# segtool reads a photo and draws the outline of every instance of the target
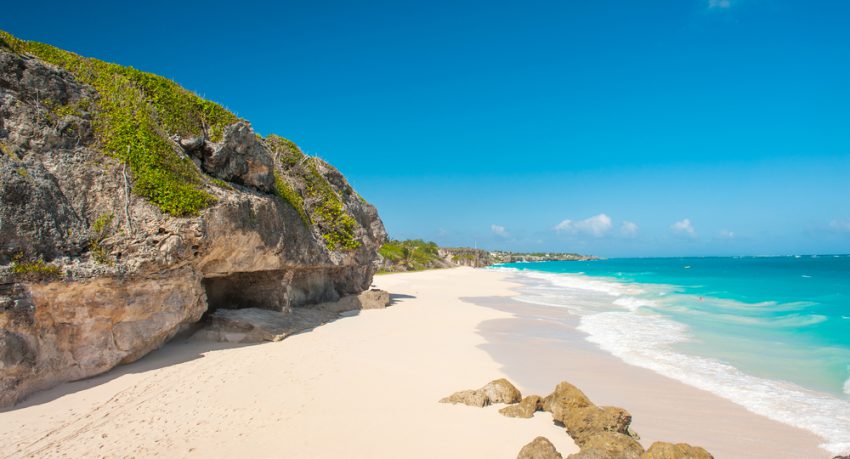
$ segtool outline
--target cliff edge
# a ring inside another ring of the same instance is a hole
[[[335,167],[305,154],[290,141],[274,135],[259,137],[247,121],[159,76],[81,56],[40,43],[24,41],[0,31],[0,303],[0,406],[14,403],[30,393],[62,382],[88,377],[140,358],[217,308],[261,308],[281,311],[334,300],[368,289],[376,268],[377,250],[387,237],[376,209],[359,196]]]

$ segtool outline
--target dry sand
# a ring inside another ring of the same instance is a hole
[[[482,409],[436,403],[438,399],[457,390],[478,387],[497,377],[509,377],[523,393],[546,393],[562,378],[577,383],[596,403],[623,405],[635,415],[634,426],[645,438],[700,442],[719,457],[827,457],[813,435],[764,419],[712,395],[622,363],[587,344],[567,321],[545,320],[533,309],[520,310],[506,297],[513,294],[503,272],[457,269],[377,276],[374,284],[394,294],[394,305],[386,310],[364,311],[280,342],[240,347],[183,341],[172,342],[141,360],[92,379],[67,384],[33,396],[15,408],[0,413],[0,457],[150,457],[285,457],[289,458],[472,457],[514,458],[520,447],[539,435],[547,436],[565,456],[577,449],[562,428],[553,425],[549,413],[539,413],[532,419],[511,419],[497,414],[498,405]],[[460,300],[471,297],[488,297],[482,306]],[[555,339],[546,330],[570,335]]]
[[[482,321],[511,317],[508,313],[462,302],[460,296],[509,295],[501,274],[479,270],[457,269],[376,277],[376,284],[394,294],[396,304],[385,310],[364,311],[280,342],[240,347],[227,347],[201,343],[173,342],[139,361],[93,379],[67,384],[36,395],[12,410],[0,414],[0,456],[135,457],[284,457],[288,458],[473,457],[513,458],[523,445],[539,435],[548,436],[563,454],[576,450],[563,429],[552,424],[549,414],[529,419],[506,418],[497,413],[499,405],[482,409],[436,403],[440,398],[458,390],[478,387],[503,375],[498,364],[481,347],[486,342],[475,330]]]

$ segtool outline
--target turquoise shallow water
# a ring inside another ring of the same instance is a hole
[[[579,329],[589,334],[588,339],[629,363],[642,366],[738,402],[750,410],[814,432],[824,437],[828,448],[837,453],[850,448],[850,255],[774,257],[615,259],[578,262],[513,263],[500,266],[515,272],[516,280],[523,284],[520,300],[569,309],[580,317]]]

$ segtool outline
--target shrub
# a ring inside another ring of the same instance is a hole
[[[38,279],[38,280],[57,277],[61,275],[61,270],[58,266],[47,264],[43,260],[39,259],[32,261],[23,261],[24,257],[23,253],[19,253],[13,257],[11,268],[12,273],[23,276]]]

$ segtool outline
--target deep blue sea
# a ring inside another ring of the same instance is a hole
[[[759,414],[811,431],[825,438],[824,446],[836,453],[850,451],[850,255],[823,255],[819,256],[610,259],[578,262],[511,263],[496,269],[510,269],[522,285],[520,301],[568,309],[579,317],[579,329],[588,334],[587,339],[628,363],[644,367],[731,400]]]

